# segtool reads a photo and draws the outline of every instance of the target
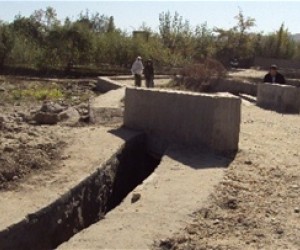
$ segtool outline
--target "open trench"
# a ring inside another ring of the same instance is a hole
[[[125,197],[138,185],[153,172],[160,162],[160,158],[155,158],[149,154],[146,141],[146,135],[141,134],[126,142],[122,148],[92,174],[61,197],[46,207],[32,214],[30,214],[23,220],[0,232],[0,250],[17,249],[29,250],[40,249],[53,249],[69,239],[77,233],[102,219],[106,214],[120,204]]]

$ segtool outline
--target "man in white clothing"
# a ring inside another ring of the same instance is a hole
[[[142,58],[139,56],[138,56],[132,66],[131,71],[135,78],[135,86],[140,87],[141,87],[142,76],[144,67],[142,62]]]

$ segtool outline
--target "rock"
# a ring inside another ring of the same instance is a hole
[[[51,102],[44,102],[40,110],[40,111],[45,112],[54,113],[58,113],[62,112],[65,108],[57,103]]]
[[[135,203],[136,202],[141,198],[141,194],[139,193],[135,193],[132,195],[131,202],[131,203]]]
[[[66,110],[58,114],[58,117],[59,121],[67,125],[75,125],[79,122],[80,118],[80,114],[79,113],[75,108],[71,107]]]
[[[18,112],[17,115],[17,117],[20,117],[24,119],[28,116],[25,112]]]
[[[6,152],[8,152],[9,153],[14,151],[14,148],[8,145],[6,146],[5,146],[3,151]]]
[[[221,222],[217,219],[213,221],[213,224],[216,225],[220,223]]]
[[[253,164],[252,161],[249,160],[244,162],[246,165],[252,165]]]
[[[15,122],[20,123],[24,122],[24,119],[21,117],[16,117],[14,120]]]
[[[276,231],[276,233],[281,235],[282,233],[283,235],[284,231],[282,228],[277,228]]]
[[[234,198],[230,198],[227,203],[228,208],[233,209],[237,209],[238,205],[238,201]]]
[[[185,236],[181,236],[177,238],[177,242],[178,244],[182,244],[188,241],[188,237],[187,239]]]
[[[296,213],[300,213],[300,208],[299,207],[295,207],[297,208],[294,208],[294,212]]]
[[[96,83],[90,82],[88,85],[90,90],[91,89],[93,91],[94,91],[98,88],[97,87]]]
[[[80,110],[81,109],[89,109],[89,104],[87,103],[80,103],[80,104],[76,106],[76,109]]]
[[[0,116],[0,124],[6,122],[8,122],[8,118],[4,116]]]
[[[5,127],[5,123],[7,122],[7,118],[4,116],[0,116],[0,129],[1,129]]]
[[[43,124],[52,125],[57,124],[59,119],[58,120],[58,115],[54,113],[44,112],[37,112],[34,117],[33,120],[38,124]]]
[[[63,155],[62,157],[61,155],[61,160],[66,160],[70,158],[70,155]]]
[[[12,133],[8,133],[4,135],[4,138],[9,139],[15,139],[15,135]]]
[[[21,136],[19,139],[20,143],[25,144],[29,141],[28,140],[25,136]]]
[[[80,122],[89,123],[90,119],[90,116],[88,115],[84,115],[86,116],[81,116],[80,118]]]
[[[159,243],[159,247],[163,249],[171,249],[174,245],[175,244],[174,240],[170,239],[162,239]]]

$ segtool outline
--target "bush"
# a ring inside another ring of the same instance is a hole
[[[195,91],[206,91],[209,87],[213,80],[218,79],[226,75],[226,70],[224,66],[218,61],[213,59],[206,59],[201,62],[187,65],[181,71],[181,77],[177,78],[177,81],[175,81],[175,85],[182,88]]]

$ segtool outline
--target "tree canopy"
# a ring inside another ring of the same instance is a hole
[[[231,28],[225,29],[216,27],[211,29],[206,22],[193,27],[190,22],[178,13],[162,12],[159,16],[159,31],[154,31],[143,22],[139,30],[147,34],[147,39],[142,36],[135,37],[115,26],[114,17],[88,11],[80,13],[76,20],[66,18],[63,22],[57,19],[56,10],[48,6],[45,10],[41,9],[35,11],[28,17],[17,15],[11,23],[0,22],[0,66],[5,64],[12,65],[24,65],[38,69],[49,68],[65,68],[69,63],[96,67],[103,64],[129,66],[137,55],[147,58],[152,58],[157,65],[175,67],[198,61],[207,58],[214,58],[226,64],[233,57],[243,60],[251,59],[256,56],[261,56],[290,59],[300,57],[300,45],[293,40],[287,28],[282,24],[277,31],[269,34],[251,32],[251,28],[255,26],[255,19],[245,16],[241,10],[235,18],[237,23]]]

